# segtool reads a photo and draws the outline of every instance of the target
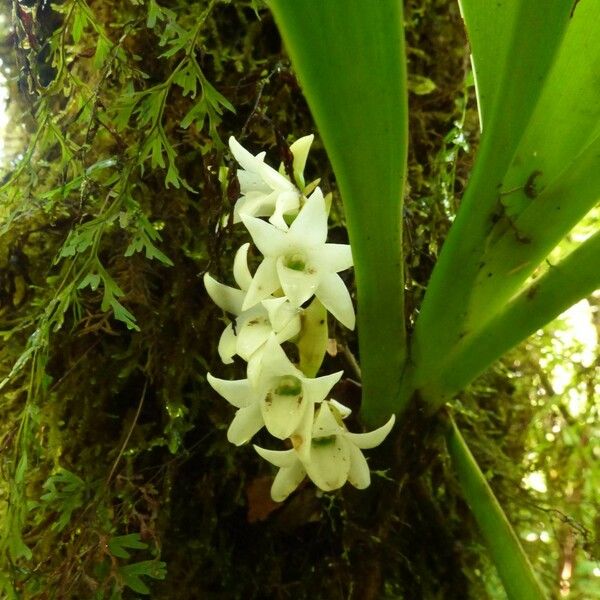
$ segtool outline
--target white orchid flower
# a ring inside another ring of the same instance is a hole
[[[327,233],[327,213],[322,192],[317,186],[287,231],[283,231],[260,219],[247,215],[241,215],[242,220],[249,231],[255,244],[264,257],[253,278],[242,306],[242,310],[248,310],[281,288],[292,305],[298,308],[314,294],[332,315],[349,329],[353,329],[355,325],[355,314],[349,292],[338,273],[353,266],[350,245],[326,243]]]
[[[240,289],[227,286],[218,282],[207,273],[204,277],[205,287],[210,297],[220,308],[236,317],[233,323],[228,324],[221,336],[218,347],[219,355],[225,364],[233,363],[233,356],[238,355],[248,363],[249,378],[252,379],[260,366],[266,341],[273,332],[279,344],[296,336],[300,331],[301,326],[299,309],[292,306],[286,297],[268,298],[248,310],[243,310],[242,306],[252,279],[247,262],[249,243],[245,243],[237,252],[234,261],[234,278]]]
[[[215,378],[209,373],[207,377],[210,385],[229,402],[238,409],[228,431],[228,440],[238,446],[250,440],[264,425],[271,434],[280,439],[292,437],[300,455],[305,456],[310,450],[310,437],[315,403],[322,402],[341,377],[343,371],[317,378],[308,378],[292,364],[272,334],[266,343],[258,376],[254,382],[249,379],[232,381]]]
[[[288,226],[283,216],[296,213],[300,208],[301,191],[284,175],[268,165],[264,161],[265,155],[264,151],[254,156],[239,144],[232,135],[229,139],[229,146],[235,158],[242,168],[237,171],[242,196],[234,206],[234,222],[239,222],[242,215],[269,217],[269,221],[279,229],[287,230]],[[304,188],[304,178],[303,173],[309,149],[314,137],[310,135],[299,139],[290,147],[293,157],[293,164],[294,176],[300,185]]]
[[[381,443],[389,433],[396,420],[393,414],[386,424],[371,432],[358,434],[349,432],[341,421],[349,413],[349,409],[331,399],[321,404],[313,424],[310,454],[300,454],[296,448],[284,451],[276,451],[254,446],[259,455],[279,468],[271,489],[271,497],[278,502],[285,500],[297,487],[307,475],[323,491],[332,491],[341,487],[348,481],[356,488],[363,489],[370,485],[370,473],[367,462],[361,450],[373,448]]]

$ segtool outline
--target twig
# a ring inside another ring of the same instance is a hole
[[[111,480],[117,467],[131,437],[131,436],[139,418],[145,397],[147,389],[147,380],[146,380],[135,415],[126,437],[112,466],[112,467],[106,481],[107,487]]]

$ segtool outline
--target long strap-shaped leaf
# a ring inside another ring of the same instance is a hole
[[[474,286],[469,318],[465,327],[467,335],[483,326],[518,289],[557,244],[596,204],[600,198],[600,135],[563,171],[559,177],[534,198],[530,200],[529,205],[506,225],[504,233],[482,257],[481,268]]]
[[[519,294],[474,337],[467,340],[453,351],[439,368],[439,375],[427,382],[424,392],[428,397],[436,397],[436,407],[470,383],[474,378],[511,348],[545,325],[577,301],[587,296],[600,287],[600,231],[583,243],[555,266],[549,267],[546,273]]]
[[[543,600],[545,595],[536,578],[530,563],[519,541],[502,509],[453,420],[452,419],[447,436],[447,446],[463,492],[476,520],[499,574],[509,600]]]
[[[598,83],[600,68],[600,3],[595,0],[580,0],[574,3],[572,16],[562,44],[537,106],[504,181],[504,191],[517,190],[502,199],[512,214],[518,213],[520,209],[529,205],[531,201],[523,187],[532,173],[536,173],[535,189],[541,191],[550,184],[563,170],[592,140],[600,135],[600,97]]]
[[[463,202],[430,280],[420,316],[416,324],[413,348],[413,360],[416,365],[414,386],[419,387],[435,372],[440,362],[465,334],[464,325],[468,315],[473,284],[479,272],[481,259],[497,208],[502,182],[538,100],[546,77],[552,65],[569,21],[571,6],[563,0],[536,2],[511,0],[500,4],[515,12],[508,21],[511,25],[506,50],[498,55],[498,83],[485,121],[481,145]],[[463,11],[468,3],[472,12],[477,12],[481,20],[492,20],[496,13],[490,10],[491,3],[472,0],[463,0]],[[475,61],[477,49],[485,47],[484,40],[475,41],[472,36],[471,42]]]
[[[483,3],[470,0],[458,0],[463,19],[468,27],[468,36],[471,49],[471,60],[476,87],[477,99],[481,125],[487,124],[493,105],[499,94],[503,72],[498,66],[504,64],[508,53],[519,4],[518,0],[502,0],[494,2]]]
[[[600,70],[600,3],[593,0],[580,0],[574,7],[567,31],[530,122],[504,180],[498,226],[505,233],[490,246],[481,260],[485,265],[480,271],[470,310],[470,324],[464,329],[471,330],[493,314],[514,292],[561,239],[600,197],[600,95],[598,89],[598,74]]]
[[[355,265],[358,300],[359,345],[363,380],[363,413],[367,419],[376,420],[385,413],[397,410],[399,379],[405,360],[405,329],[403,313],[403,265],[401,235],[402,200],[405,175],[407,136],[407,106],[402,11],[402,0],[378,0],[374,2],[359,0],[270,0],[270,5],[333,166],[342,196]]]

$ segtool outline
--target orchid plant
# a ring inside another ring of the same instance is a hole
[[[598,101],[597,68],[600,63],[600,5],[590,0],[535,2],[524,0],[488,3],[475,0],[458,0],[469,39],[482,134],[473,170],[460,207],[431,276],[423,303],[406,324],[404,304],[405,278],[402,248],[402,222],[408,140],[407,91],[402,5],[398,0],[360,1],[269,0],[269,4],[329,156],[343,201],[356,276],[363,418],[372,423],[393,411],[408,431],[415,415],[437,418],[466,500],[470,505],[509,598],[537,600],[546,596],[516,535],[452,417],[453,397],[511,348],[600,286],[600,234],[592,235],[557,263],[547,267],[546,257],[596,205],[600,194],[600,105]],[[294,221],[288,230],[286,221],[305,200],[265,166],[264,155],[244,156],[243,205],[256,214],[239,216],[265,256],[242,308],[247,309],[281,289],[296,308],[314,293],[335,317],[350,328],[353,324],[348,298],[335,275],[349,264],[341,249],[328,248],[322,232],[310,231],[313,251],[298,238]],[[358,449],[380,441],[390,424],[361,440],[344,430],[342,410],[323,400],[313,421],[310,463],[288,450],[280,453],[259,449],[260,454],[280,468],[272,494],[281,499],[306,472],[322,489],[331,489],[347,479],[359,487],[368,482]],[[334,467],[330,447],[348,458],[348,468]],[[256,219],[274,207],[269,224]],[[332,476],[324,479],[322,465],[327,463]],[[295,158],[295,171],[304,165],[303,158]]]
[[[360,490],[370,484],[369,467],[361,451],[381,443],[393,427],[394,415],[381,427],[368,433],[350,433],[342,422],[352,411],[329,395],[343,372],[314,377],[325,355],[324,335],[313,335],[313,329],[326,327],[327,312],[349,329],[355,328],[355,313],[349,291],[338,273],[353,265],[350,245],[327,243],[328,215],[326,202],[317,181],[305,186],[304,169],[308,152],[313,139],[312,135],[301,138],[292,144],[294,183],[289,179],[282,168],[276,170],[264,162],[265,152],[253,156],[232,137],[229,141],[231,151],[242,168],[237,171],[241,195],[234,207],[234,222],[244,224],[263,259],[253,276],[248,266],[249,243],[243,244],[236,253],[233,266],[233,277],[239,289],[222,284],[206,273],[204,279],[206,290],[215,303],[232,318],[221,336],[218,351],[223,363],[231,363],[235,354],[247,362],[247,378],[235,381],[220,379],[208,374],[208,383],[237,410],[227,433],[228,440],[237,445],[246,444],[264,426],[271,435],[288,443],[286,450],[270,450],[254,445],[259,455],[280,468],[270,492],[274,501],[284,501],[307,476],[323,491],[337,490],[348,481]],[[286,342],[298,344],[300,355],[311,354],[312,360],[293,365],[282,346]],[[310,310],[322,313],[319,320],[306,318]]]

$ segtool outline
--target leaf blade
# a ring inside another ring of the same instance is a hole
[[[403,369],[406,353],[403,295],[403,268],[401,226],[402,204],[406,165],[407,127],[407,107],[402,14],[402,4],[396,0],[381,0],[367,5],[359,0],[331,0],[327,2],[272,0],[270,5],[324,142],[340,187],[354,259],[358,299],[359,342],[363,376],[363,411],[367,419],[376,420],[391,411],[398,410],[399,374]]]

